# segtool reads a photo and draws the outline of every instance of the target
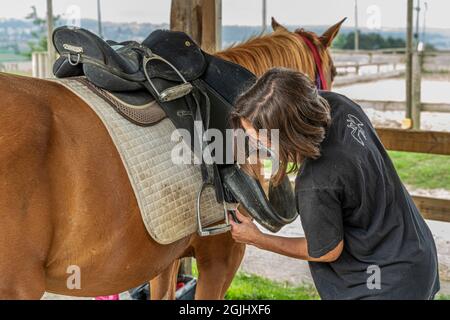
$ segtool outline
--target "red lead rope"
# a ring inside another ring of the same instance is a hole
[[[305,36],[301,35],[297,34],[307,45],[311,51],[316,65],[317,73],[316,83],[319,90],[328,90],[328,86],[326,81],[325,78],[323,70],[322,60],[317,48],[310,39]]]

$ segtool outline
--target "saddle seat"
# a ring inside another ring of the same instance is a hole
[[[88,30],[77,28],[61,27],[54,30],[53,41],[56,49],[61,56],[54,65],[54,73],[57,78],[77,77],[84,76],[89,84],[101,91],[104,98],[110,101],[117,111],[129,120],[141,126],[153,125],[165,117],[169,117],[177,129],[187,129],[194,138],[194,117],[201,119],[206,129],[217,129],[226,137],[225,131],[230,128],[228,118],[235,100],[247,87],[255,82],[255,76],[243,67],[215,57],[203,52],[186,33],[163,30],[156,30],[140,44],[132,41],[117,43],[112,41],[106,42]],[[288,179],[279,187],[270,187],[268,200],[262,187],[257,180],[247,175],[234,164],[227,164],[225,159],[216,159],[217,164],[205,170],[204,175],[213,175],[217,199],[223,199],[227,203],[240,203],[259,223],[272,232],[276,232],[297,217],[293,192]],[[199,222],[200,235],[211,235],[220,231],[203,232]],[[225,141],[223,154],[226,155],[226,146],[233,143]],[[171,99],[164,100],[162,96],[166,92]],[[192,139],[191,148],[195,144]]]

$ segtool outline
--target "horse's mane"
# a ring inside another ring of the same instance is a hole
[[[297,34],[301,34],[312,40],[316,45],[320,45],[319,40],[315,34],[299,29],[294,33],[283,30],[276,31],[271,34],[258,37],[253,37],[246,41],[240,44],[234,45],[227,49],[216,53],[216,56],[228,61],[236,63],[245,67],[258,76],[260,76],[272,67],[285,67],[300,71],[308,75],[311,79],[315,79],[315,74],[316,68],[314,59],[307,45],[300,38]],[[320,50],[322,57],[324,67],[327,71],[330,60],[328,52]]]

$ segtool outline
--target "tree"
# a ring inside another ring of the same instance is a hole
[[[400,38],[389,37],[385,38],[381,34],[377,33],[359,33],[360,43],[360,49],[365,50],[389,49],[394,48],[405,48],[406,44],[404,40]],[[342,34],[337,38],[333,46],[338,49],[353,50],[355,42],[354,39],[356,34],[352,33]]]

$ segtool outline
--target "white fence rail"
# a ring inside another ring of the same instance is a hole
[[[44,78],[48,78],[52,77],[51,66],[49,62],[49,58],[47,52],[33,52],[32,55],[32,76],[34,77],[43,79]]]

